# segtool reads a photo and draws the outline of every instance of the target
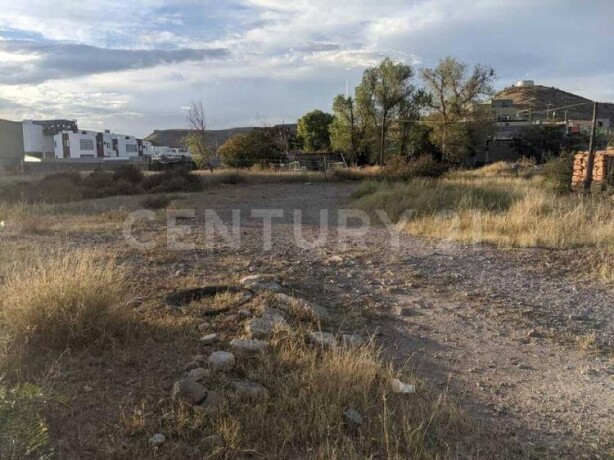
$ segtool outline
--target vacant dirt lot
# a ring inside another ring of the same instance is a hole
[[[501,447],[501,457],[606,458],[614,454],[614,363],[612,359],[614,290],[584,281],[561,269],[557,261],[573,253],[526,250],[504,251],[487,247],[471,247],[398,235],[382,226],[339,236],[339,210],[348,206],[354,184],[315,183],[311,184],[227,185],[197,194],[177,195],[174,208],[194,211],[194,216],[171,220],[171,239],[165,211],[159,212],[153,220],[137,219],[131,233],[137,243],[152,243],[148,249],[138,250],[126,242],[123,218],[57,222],[45,231],[27,235],[7,234],[1,244],[17,254],[38,245],[66,244],[99,248],[120,253],[142,295],[134,302],[160,305],[165,293],[181,287],[229,282],[252,273],[277,275],[287,289],[330,308],[337,320],[334,331],[372,333],[388,358],[411,369],[437,391],[448,390],[481,425],[485,452],[491,450],[490,442]],[[93,385],[105,385],[104,398],[130,412],[146,393],[150,402],[168,391],[174,380],[181,361],[193,343],[185,340],[169,348],[172,339],[142,345],[148,351],[147,364],[137,352],[112,365],[101,358],[88,366]],[[77,390],[71,415],[81,424],[67,423],[74,431],[71,437],[100,455],[91,439],[104,437],[108,431],[91,419],[101,401]],[[66,211],[95,215],[110,211],[138,209],[142,197],[128,197],[67,204]],[[240,218],[239,244],[233,245],[224,233],[207,234],[207,210],[213,210],[225,225]],[[302,218],[300,238],[314,242],[321,234],[322,209],[328,217],[327,236],[313,247],[297,246],[296,210]],[[260,210],[279,210],[271,219],[270,238]],[[113,438],[104,439],[108,455],[120,456]],[[97,369],[105,369],[107,381],[101,384]],[[63,433],[59,418],[53,427]],[[70,372],[71,365],[63,365],[62,372]],[[140,415],[126,413],[126,420]],[[84,377],[73,377],[80,385]]]

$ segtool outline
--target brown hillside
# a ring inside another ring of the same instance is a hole
[[[513,100],[515,105],[526,111],[522,114],[529,118],[532,110],[534,120],[546,119],[546,111],[549,111],[549,118],[553,117],[551,110],[558,107],[568,106],[578,104],[584,104],[579,106],[555,111],[555,116],[557,120],[562,121],[565,116],[565,110],[567,110],[567,119],[582,120],[590,120],[592,117],[592,105],[589,99],[558,89],[558,88],[537,85],[530,87],[508,87],[496,94],[495,98],[500,99],[509,99]],[[614,124],[614,104],[608,103],[599,105],[598,118],[610,118]]]
[[[166,130],[156,130],[144,139],[152,142],[156,145],[163,146],[168,146],[172,148],[183,148],[183,140],[190,130],[186,129],[168,129]],[[210,149],[215,150],[220,147],[230,138],[238,134],[243,134],[251,131],[254,127],[237,127],[237,128],[214,130],[209,130],[207,139]],[[295,133],[297,124],[288,124],[287,126]]]

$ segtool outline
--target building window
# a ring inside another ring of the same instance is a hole
[[[137,153],[137,145],[133,144],[127,144],[126,147],[126,152],[129,153]]]
[[[80,142],[80,150],[86,151],[89,150],[89,151],[94,150],[94,141],[90,139],[81,139]]]

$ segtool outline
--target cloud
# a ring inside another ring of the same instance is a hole
[[[144,135],[155,128],[185,127],[185,113],[179,107],[188,105],[191,100],[203,100],[213,128],[256,122],[257,113],[273,121],[296,119],[304,112],[317,107],[329,110],[334,95],[358,84],[363,70],[387,56],[419,67],[436,65],[439,58],[450,55],[472,66],[475,62],[494,66],[500,78],[497,83],[501,88],[518,79],[528,77],[548,86],[556,86],[589,97],[605,100],[614,98],[609,82],[614,74],[614,44],[611,22],[614,12],[614,1],[595,0],[589,8],[573,0],[384,0],[376,2],[369,0],[229,0],[92,0],[75,9],[73,0],[0,1],[0,56],[0,117],[16,118],[32,112],[75,118],[85,127],[109,123],[109,128]]]
[[[58,43],[42,43],[18,40],[5,40],[0,42],[0,58],[4,54],[20,57],[22,62],[6,62],[0,69],[0,84],[35,84],[50,80],[62,79],[97,74],[155,67],[164,64],[174,64],[186,61],[200,61],[223,58],[228,55],[228,50],[221,48],[197,49],[157,50],[141,50],[107,49],[86,45]]]

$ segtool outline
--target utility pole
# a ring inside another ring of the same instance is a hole
[[[589,144],[589,148],[587,162],[587,169],[584,187],[586,191],[589,191],[591,186],[593,176],[594,158],[594,153],[595,139],[597,119],[597,102],[593,102],[593,111],[591,131]]]

